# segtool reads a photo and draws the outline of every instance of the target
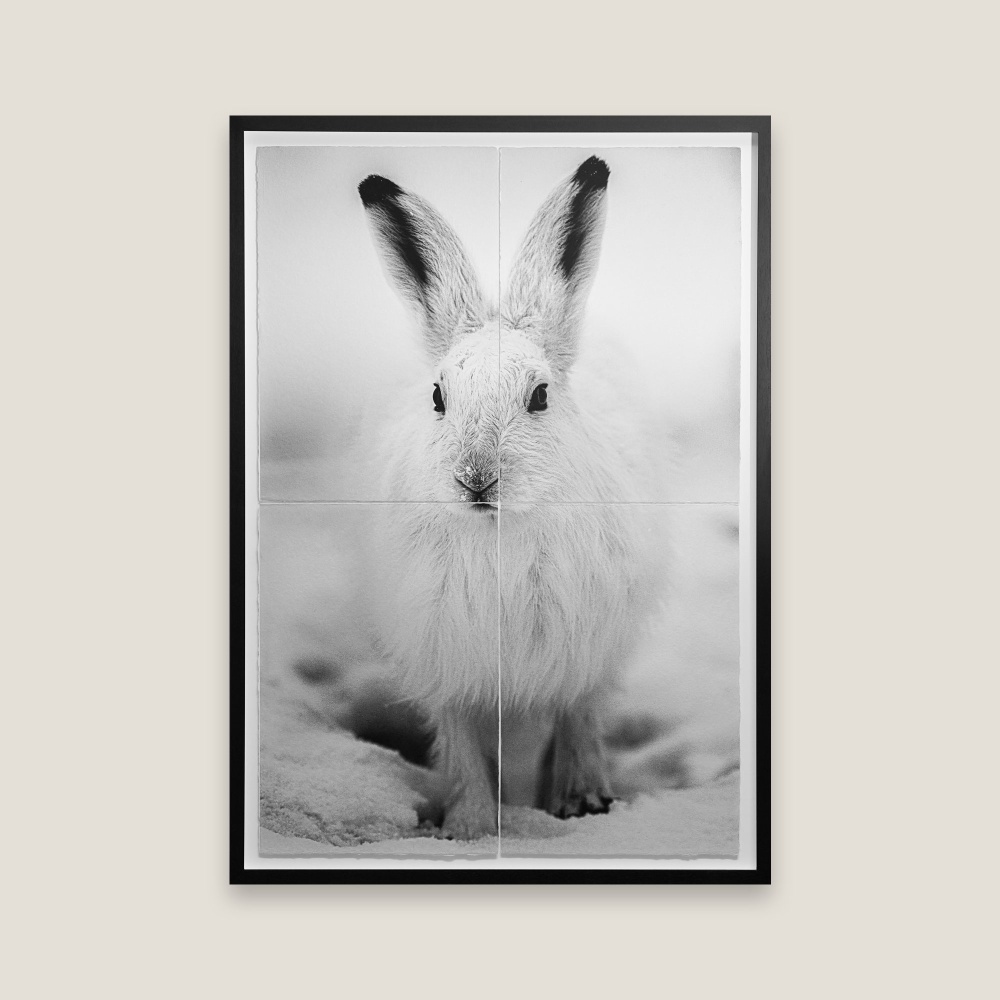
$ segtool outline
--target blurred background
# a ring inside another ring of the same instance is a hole
[[[412,319],[384,278],[357,193],[357,184],[370,173],[381,173],[429,201],[458,232],[492,300],[534,214],[554,186],[595,152],[611,166],[607,222],[600,264],[587,309],[580,369],[614,367],[622,404],[639,414],[657,457],[656,479],[640,500],[734,501],[738,498],[740,243],[740,150],[732,148],[631,148],[273,147],[258,151],[258,289],[261,498],[267,500],[381,499],[355,470],[353,448],[362,449],[391,410],[394,387],[422,372],[424,361]]]
[[[392,388],[422,369],[423,357],[414,322],[384,277],[356,188],[368,174],[381,174],[428,200],[458,231],[486,289],[497,289],[498,231],[498,166],[496,149],[441,147],[271,147],[257,151],[258,308],[261,499],[282,500],[375,499],[351,473],[349,450],[374,429],[365,422],[379,418],[392,396]]]
[[[628,407],[650,443],[655,476],[637,499],[663,501],[738,501],[739,445],[740,256],[740,150],[735,148],[505,148],[500,149],[501,207],[500,247],[502,276],[506,274],[533,215],[555,185],[590,155],[599,155],[610,167],[606,223],[599,267],[588,301],[578,370],[612,371],[621,407]]]

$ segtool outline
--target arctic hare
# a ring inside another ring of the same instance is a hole
[[[429,363],[410,397],[398,401],[398,419],[380,464],[385,473],[386,497],[408,502],[386,506],[380,549],[385,651],[399,664],[405,688],[436,724],[435,761],[445,783],[443,832],[458,839],[497,833],[499,800],[539,806],[560,817],[607,811],[611,800],[600,730],[600,707],[633,646],[641,602],[640,562],[626,504],[629,470],[604,414],[573,390],[582,312],[598,261],[609,173],[606,162],[591,156],[550,194],[533,219],[515,261],[499,309],[487,302],[458,236],[429,204],[384,177],[371,175],[358,186],[375,241],[391,282],[417,315]]]

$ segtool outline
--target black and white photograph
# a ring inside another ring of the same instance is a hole
[[[5,993],[16,1000],[301,999],[418,1000],[454,991],[482,1000],[570,993],[581,1000],[672,995],[699,1000],[967,1000],[997,995],[995,859],[974,838],[995,829],[1000,524],[988,502],[998,495],[997,183],[995,5],[808,4],[504,4],[126,4],[18,4],[5,11],[4,404],[6,495],[3,622],[6,878]]]
[[[241,150],[245,201],[246,521],[244,701],[247,707],[242,801],[245,855],[257,871],[413,871],[634,870],[742,875],[758,871],[755,569],[757,474],[757,145],[750,129],[736,133],[586,134],[371,134],[256,132]]]

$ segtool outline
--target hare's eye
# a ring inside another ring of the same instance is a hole
[[[434,411],[441,413],[445,413],[445,407],[442,394],[439,386],[436,382],[433,394]]]
[[[536,387],[532,394],[531,398],[527,407],[528,412],[535,412],[547,409],[547,383],[543,383]]]

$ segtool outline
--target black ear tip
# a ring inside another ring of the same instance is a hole
[[[608,184],[610,171],[605,161],[596,156],[591,156],[579,166],[574,176],[574,182],[583,189],[591,191],[603,190]]]
[[[391,197],[397,196],[402,193],[402,189],[392,181],[379,175],[370,175],[359,184],[358,191],[364,206],[368,207],[383,201]]]

